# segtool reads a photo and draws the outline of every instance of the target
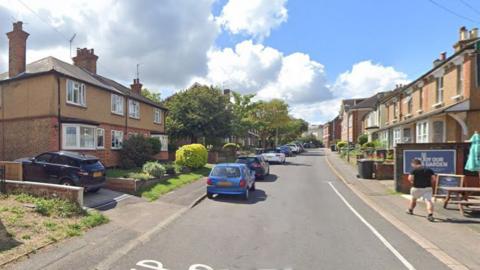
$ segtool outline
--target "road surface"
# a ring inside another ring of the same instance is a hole
[[[211,200],[207,199],[165,228],[148,241],[136,247],[111,265],[111,269],[159,269],[182,270],[195,269],[199,270],[214,269],[303,269],[307,270],[324,269],[449,269],[382,218],[359,199],[342,182],[337,179],[326,163],[323,150],[312,150],[307,153],[289,159],[288,165],[272,165],[271,170],[272,175],[265,180],[257,182],[257,190],[247,203],[237,198],[223,197]]]

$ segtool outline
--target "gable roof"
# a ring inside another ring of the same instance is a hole
[[[386,92],[380,92],[368,98],[367,98],[359,103],[358,103],[349,109],[375,109],[375,108],[380,100],[385,96],[391,93],[388,91]]]
[[[33,62],[26,65],[26,71],[10,78],[7,72],[0,74],[0,83],[14,80],[27,78],[33,75],[42,74],[52,72],[56,72],[61,74],[78,80],[98,87],[102,89],[122,95],[127,96],[131,98],[161,109],[167,110],[163,105],[153,101],[141,95],[134,92],[129,88],[111,79],[109,79],[100,75],[92,73],[75,65],[67,63],[56,58],[49,56]]]

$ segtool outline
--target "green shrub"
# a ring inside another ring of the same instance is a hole
[[[81,222],[80,220],[80,225],[85,228],[92,228],[106,223],[110,221],[109,220],[106,216],[102,214],[97,211],[91,211],[89,212],[88,212],[86,217],[82,218]]]
[[[40,214],[46,216],[53,216],[65,218],[82,215],[84,212],[84,210],[76,204],[69,201],[64,200],[60,199],[55,199],[35,198],[34,205],[35,203],[35,211]]]
[[[207,164],[208,158],[208,151],[203,145],[199,144],[192,144],[188,145],[184,145],[176,151],[176,164],[194,169],[203,167]]]
[[[361,147],[366,148],[375,148],[375,143],[373,142],[367,142],[361,145],[363,146]]]
[[[129,169],[137,167],[142,167],[144,163],[152,159],[154,154],[152,145],[149,139],[141,135],[134,135],[129,138],[123,142],[122,150],[121,148],[120,152],[120,156],[121,166],[124,168]]]
[[[363,134],[359,136],[357,140],[358,144],[362,146],[366,143],[368,142],[368,136],[367,134]]]
[[[170,175],[174,175],[176,173],[176,169],[174,165],[170,164],[167,164],[163,167],[165,167],[166,173],[166,174]]]
[[[160,153],[162,145],[161,144],[160,140],[157,138],[152,137],[147,139],[150,144],[151,144],[152,148],[152,155],[156,155],[156,154]]]
[[[223,149],[227,150],[236,151],[240,149],[240,145],[239,144],[231,143],[225,143],[227,144],[223,145]]]
[[[155,161],[151,162],[146,162],[143,166],[142,170],[146,173],[157,178],[162,177],[165,175],[166,169],[159,163]]]
[[[338,142],[337,143],[337,148],[340,149],[347,146],[348,143],[345,141],[340,141]]]

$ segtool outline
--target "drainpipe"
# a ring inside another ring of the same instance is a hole
[[[5,158],[5,111],[6,109],[4,105],[4,93],[3,86],[0,86],[0,92],[1,96],[0,101],[0,107],[2,110],[1,123],[2,129],[0,130],[4,131],[2,133],[2,145],[1,150],[2,148],[1,159],[4,160]]]
[[[128,124],[129,110],[128,112],[129,107],[129,103],[130,95],[127,93],[125,97],[125,111],[124,109],[125,115],[125,121],[124,134],[124,138],[122,139],[125,139],[127,135],[128,131]]]
[[[61,91],[60,78],[58,74],[56,75],[57,87],[57,112],[58,138],[58,150],[60,151],[62,148],[62,134],[61,115]]]

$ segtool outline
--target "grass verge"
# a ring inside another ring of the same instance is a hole
[[[106,175],[107,177],[116,178],[131,178],[141,180],[146,180],[154,178],[154,177],[142,171],[142,168],[126,169],[120,169],[116,168],[114,169],[107,169],[106,171]]]
[[[191,172],[178,175],[167,179],[149,188],[143,189],[139,192],[142,197],[150,201],[156,200],[162,195],[180,187],[193,182],[207,176],[210,172],[212,165],[208,165],[204,167]]]
[[[77,205],[68,201],[57,199],[48,199],[35,197],[24,194],[0,196],[0,265],[20,255],[34,251],[39,248],[49,244],[66,238],[80,235],[85,231],[94,227],[108,222],[108,218],[96,211],[85,211]]]

